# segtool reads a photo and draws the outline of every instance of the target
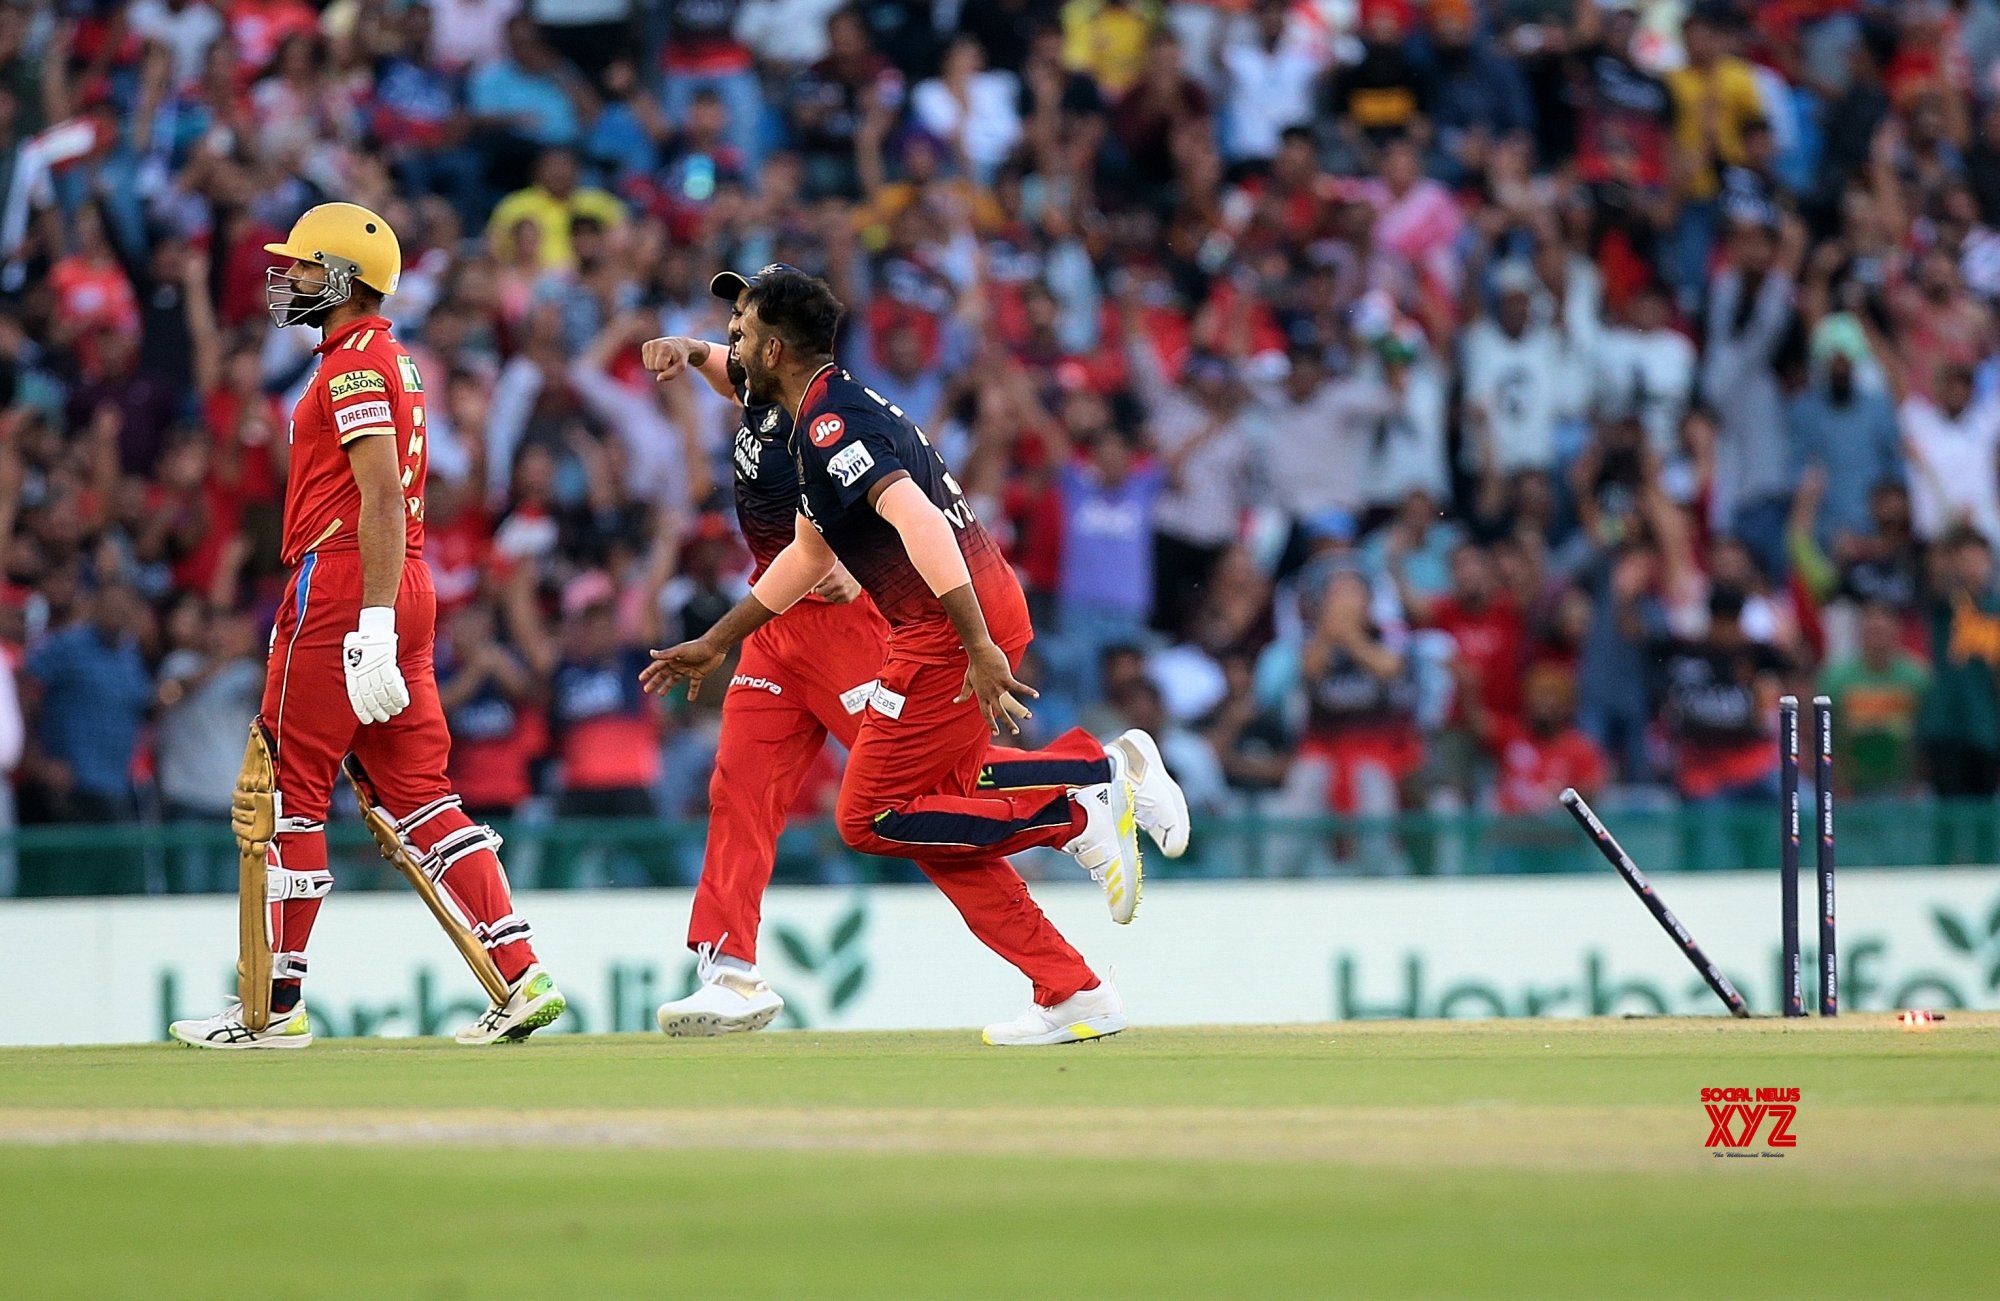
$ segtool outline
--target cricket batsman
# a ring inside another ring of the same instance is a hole
[[[689,996],[658,1008],[658,1024],[670,1036],[710,1035],[762,1029],[782,1010],[783,1002],[755,967],[761,910],[786,812],[829,734],[852,750],[889,649],[890,625],[844,567],[835,563],[830,574],[782,616],[750,633],[723,702],[721,735],[710,790],[709,836],[688,932],[701,984]],[[756,561],[753,584],[794,537],[800,500],[790,412],[782,403],[749,401],[742,368],[721,344],[671,336],[646,343],[641,360],[663,382],[695,370],[717,393],[738,403],[741,417],[733,448],[734,498],[739,524]],[[1108,783],[1116,767],[1166,774],[1152,738],[1135,730],[1106,748],[1079,728],[1037,754],[993,746],[980,770],[979,786],[993,791],[1078,787]],[[975,870],[930,873],[979,937],[1005,956],[1009,937],[996,922],[1026,887],[1004,861]],[[750,276],[724,271],[711,281],[711,292],[732,303],[731,344],[740,332],[740,304],[751,288],[775,273],[799,275],[795,268],[775,263]],[[1186,811],[1177,804],[1181,845],[1185,843]]]
[[[313,1042],[302,991],[309,934],[331,882],[323,824],[336,777],[345,771],[380,847],[420,893],[487,991],[493,1005],[455,1037],[463,1045],[518,1040],[560,1018],[566,1002],[533,953],[530,925],[513,910],[494,830],[471,822],[445,778],[450,740],[433,673],[435,590],[424,560],[425,404],[422,377],[381,313],[401,274],[400,242],[382,217],[357,205],[331,202],[304,213],[283,243],[265,247],[289,264],[267,272],[267,303],[275,326],[309,325],[322,331],[316,373],[292,413],[282,558],[292,573],[277,615],[260,715],[253,727],[231,812],[242,864],[239,993],[217,1016],[173,1022],[171,1036],[193,1046],[224,1049],[300,1048]]]
[[[654,654],[643,678],[649,691],[664,692],[686,677],[692,693],[736,644],[774,625],[843,564],[874,600],[890,627],[884,659],[854,738],[836,813],[843,841],[864,852],[913,859],[952,900],[978,938],[1031,979],[1035,1002],[1021,1017],[986,1027],[985,1042],[1005,1046],[1069,1043],[1119,1033],[1128,1023],[1117,991],[1091,969],[1036,905],[1005,855],[1042,845],[1063,849],[1102,884],[1115,921],[1130,921],[1141,889],[1138,825],[1172,856],[1184,850],[1188,829],[1185,800],[1149,745],[1144,753],[1115,746],[1087,785],[1003,791],[982,780],[991,736],[1004,726],[1017,733],[1033,691],[1013,676],[1033,632],[1019,583],[923,433],[897,409],[838,369],[832,353],[842,306],[824,282],[789,269],[769,268],[741,287],[731,358],[743,373],[746,406],[778,405],[789,412],[799,494],[791,541],[772,557],[748,595],[703,637]]]

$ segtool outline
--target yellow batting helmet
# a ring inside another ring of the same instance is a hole
[[[284,242],[264,245],[266,252],[291,260],[325,267],[326,286],[317,293],[302,292],[290,280],[289,268],[273,268],[267,275],[267,303],[274,321],[281,326],[303,323],[324,309],[346,301],[356,281],[384,295],[396,292],[401,272],[401,248],[395,233],[379,214],[350,203],[328,203],[311,208],[298,219]]]

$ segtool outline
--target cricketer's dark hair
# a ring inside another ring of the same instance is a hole
[[[754,306],[761,321],[781,338],[788,348],[808,357],[832,357],[835,337],[845,307],[825,282],[801,272],[783,271],[761,276],[747,291],[743,305],[746,312]]]

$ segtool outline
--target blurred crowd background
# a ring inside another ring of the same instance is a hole
[[[636,688],[645,648],[699,633],[743,591],[747,561],[728,508],[733,410],[698,385],[649,383],[636,344],[659,333],[724,337],[710,274],[782,260],[830,278],[849,306],[842,360],[929,432],[1016,563],[1036,607],[1037,730],[1150,728],[1202,813],[1379,814],[1412,809],[1545,813],[1564,784],[1631,800],[1773,807],[1777,695],[1832,695],[1845,795],[1990,799],[2000,783],[2000,614],[1992,552],[2000,537],[2000,7],[1991,0],[1423,0],[438,0],[65,0],[0,7],[0,644],[0,794],[21,822],[222,821],[282,580],[276,557],[290,406],[311,370],[311,332],[272,329],[262,310],[263,243],[327,198],[372,205],[402,234],[406,273],[388,310],[431,391],[429,554],[442,598],[439,663],[461,792],[482,815],[701,817],[717,723],[714,699],[660,706]],[[232,864],[194,863],[138,885],[203,889]],[[830,755],[798,811],[827,809],[840,771]],[[25,861],[0,890],[50,888]]]

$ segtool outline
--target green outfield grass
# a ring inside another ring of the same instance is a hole
[[[218,1055],[170,1047],[0,1051],[0,1294],[42,1297],[533,1297],[1858,1296],[1991,1294],[2000,1273],[2000,1018],[1957,1015],[1930,1034],[1902,1034],[1888,1020],[1386,1023],[1232,1030],[1137,1030],[1105,1044],[1012,1053],[982,1048],[963,1034],[775,1034],[731,1040],[549,1039],[513,1049],[469,1050],[435,1042],[329,1041],[303,1053]],[[1782,1158],[1722,1159],[1708,1151],[1701,1087],[1799,1087],[1798,1146]]]

